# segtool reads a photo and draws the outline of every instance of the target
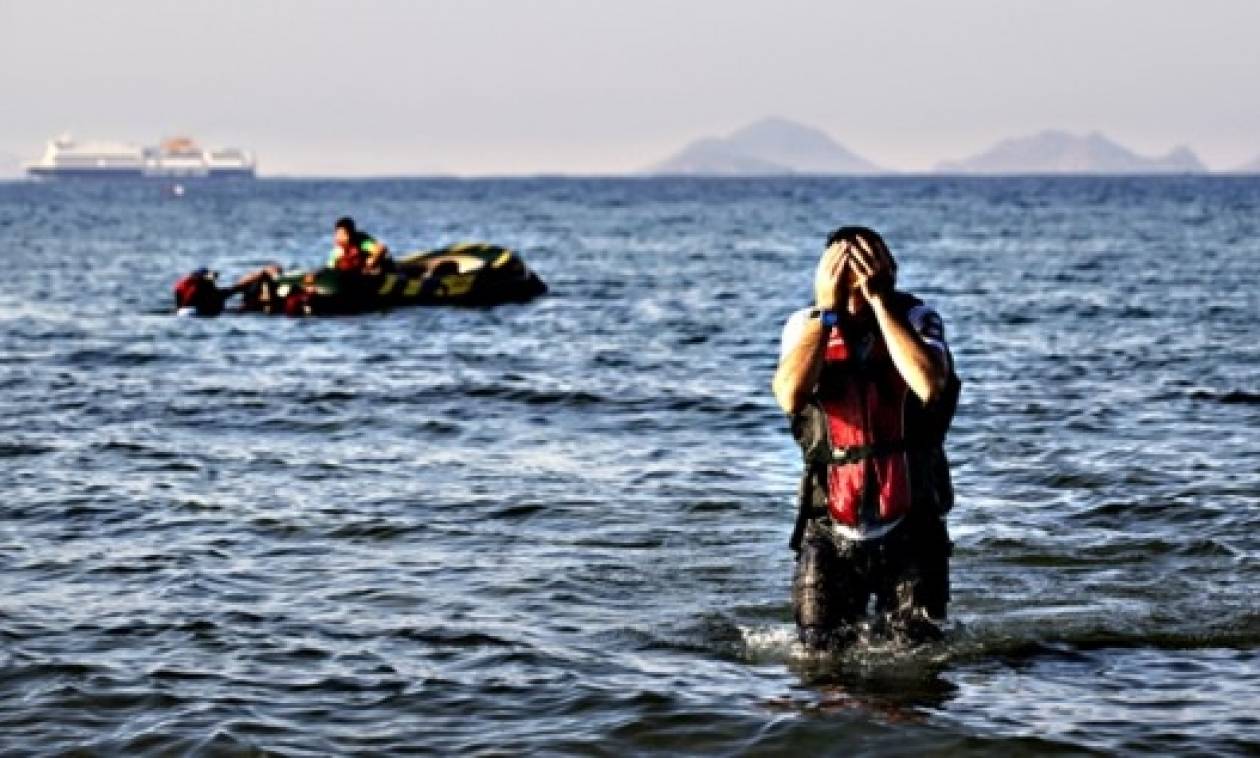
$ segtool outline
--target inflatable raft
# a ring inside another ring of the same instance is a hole
[[[367,274],[326,268],[294,273],[261,273],[247,278],[250,283],[222,291],[209,279],[217,297],[198,292],[195,277],[208,275],[204,272],[195,272],[176,285],[176,306],[182,310],[192,309],[197,315],[215,315],[223,310],[223,301],[240,291],[243,311],[296,316],[348,315],[408,306],[445,305],[482,306],[526,302],[546,292],[547,287],[514,250],[486,243],[464,243],[445,248],[412,253],[396,260],[390,272]]]

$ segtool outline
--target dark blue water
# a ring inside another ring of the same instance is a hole
[[[195,183],[177,200],[155,185],[0,185],[0,747],[8,751],[364,753],[401,752],[689,753],[1260,752],[1260,182],[1253,179],[605,180]],[[902,283],[941,310],[966,388],[949,446],[956,474],[954,597],[948,641],[917,650],[864,645],[835,660],[810,660],[795,652],[788,597],[797,455],[768,389],[782,320],[805,300],[824,234],[843,221],[882,229],[901,261]],[[485,310],[421,309],[330,320],[236,317],[179,320],[164,313],[174,278],[201,263],[233,276],[263,262],[314,263],[325,257],[332,219],[349,212],[397,250],[477,238],[518,248],[553,289],[536,303]]]

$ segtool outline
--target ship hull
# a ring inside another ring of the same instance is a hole
[[[81,179],[104,180],[206,180],[255,179],[256,175],[252,169],[220,169],[196,172],[180,172],[174,171],[154,172],[137,169],[123,168],[96,168],[92,169],[32,167],[27,169],[27,175],[32,178],[42,180]]]
[[[28,176],[39,179],[146,179],[144,172],[140,169],[132,168],[95,168],[91,169],[32,167],[27,169]]]

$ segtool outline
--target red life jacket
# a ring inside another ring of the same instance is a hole
[[[830,331],[817,393],[793,419],[793,433],[802,448],[807,466],[801,490],[801,518],[811,518],[823,511],[833,522],[850,527],[874,527],[903,517],[913,509],[930,508],[942,514],[952,506],[953,493],[942,445],[956,404],[960,384],[952,371],[944,393],[926,408],[901,377],[877,328],[861,333],[848,333],[836,327]],[[892,306],[903,319],[921,301],[904,293],[897,293]]]
[[[204,285],[202,276],[195,273],[182,278],[175,284],[174,292],[176,308],[192,307],[197,299],[199,291]]]
[[[340,254],[335,259],[334,266],[337,270],[346,271],[361,272],[368,263],[369,255],[364,248],[369,245],[379,245],[372,236],[362,231],[356,231],[351,236],[349,244],[346,248],[340,250]]]
[[[366,257],[357,244],[352,244],[347,248],[342,250],[340,255],[336,258],[336,269],[343,271],[361,271],[366,263]]]
[[[879,522],[892,521],[908,512],[911,502],[908,455],[906,451],[905,404],[910,390],[892,362],[882,337],[870,334],[857,345],[848,345],[841,329],[832,329],[826,349],[822,384],[817,400],[825,415],[833,461],[827,464],[828,511],[834,521],[850,526],[858,526],[863,500],[873,499],[877,505]]]
[[[223,311],[225,296],[218,288],[213,275],[202,268],[179,279],[174,288],[174,296],[176,309],[192,308],[198,316],[217,316]]]

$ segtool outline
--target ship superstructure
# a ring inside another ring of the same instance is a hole
[[[41,160],[27,165],[27,172],[31,177],[46,178],[93,177],[102,178],[254,178],[256,163],[252,152],[237,148],[202,149],[192,138],[175,137],[164,140],[157,147],[144,147],[114,142],[79,142],[67,134],[49,141]]]

